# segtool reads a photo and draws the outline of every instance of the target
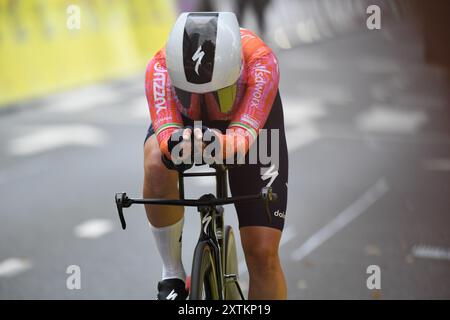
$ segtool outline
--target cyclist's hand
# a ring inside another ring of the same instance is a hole
[[[192,138],[191,140],[192,132],[192,127],[185,127],[185,128],[174,131],[170,137],[168,141],[168,148],[171,158],[172,162],[176,163],[183,162],[187,162],[188,159],[192,157]]]
[[[206,127],[203,127],[201,131],[199,127],[195,134],[197,134],[195,138],[199,142],[201,136],[202,145],[203,161],[210,164],[218,161],[220,163],[222,163],[222,159],[221,154],[222,156],[223,142],[223,134],[219,130]],[[208,149],[203,152],[206,147]]]
[[[222,149],[221,148],[222,155],[225,160],[226,161],[234,159],[232,163],[237,163],[238,159],[243,159],[245,156],[249,147],[251,137],[248,132],[242,129],[235,129],[231,130],[227,130],[227,134],[220,136]]]
[[[184,128],[174,131],[168,140],[168,150],[170,154],[170,158],[176,166],[182,162],[186,164],[190,164],[194,162],[194,161],[200,165],[203,161],[202,154],[203,156],[203,151],[206,145],[203,140],[204,136],[204,133],[208,131],[209,129],[205,127],[199,127],[193,128],[189,126]]]
[[[206,163],[210,164],[215,162],[217,160],[217,156],[222,154],[222,134],[219,130],[206,127],[207,126],[202,126],[201,128],[199,127],[194,128],[193,135],[194,139],[195,159],[198,163],[198,159],[201,159],[202,163]]]
[[[248,143],[247,135],[245,131],[241,132],[236,130],[223,134],[220,130],[203,126],[202,128],[194,128],[193,134],[194,138],[194,144],[195,152],[203,154],[203,162],[210,163],[224,163],[229,158],[235,158],[231,163],[236,163],[238,155],[239,157],[245,156]]]
[[[203,138],[203,131],[209,129],[205,127],[201,128],[199,127],[195,127],[193,131],[193,133],[195,141],[200,142],[200,141],[203,142],[202,140]],[[205,128],[207,129],[204,129]]]
[[[197,127],[196,126],[193,130],[193,134],[194,144],[193,142],[194,148],[194,154],[200,155],[200,158],[203,154],[203,150],[205,146],[205,144],[203,140],[203,128]],[[198,155],[197,157],[193,156],[198,159]]]
[[[168,141],[168,149],[173,163],[177,165],[182,162],[191,164],[195,163],[199,164],[206,163],[223,163],[229,158],[234,157],[236,162],[237,157],[244,156],[248,147],[248,134],[244,131],[234,130],[223,135],[220,130],[203,126],[201,127],[187,127],[174,131]]]

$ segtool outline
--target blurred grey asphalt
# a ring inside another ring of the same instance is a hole
[[[407,25],[399,25],[377,31],[358,33],[328,41],[278,52],[282,78],[280,86],[284,107],[290,157],[289,201],[284,235],[280,252],[288,283],[289,299],[450,299],[450,125],[448,92],[441,69],[423,64],[421,41]],[[2,112],[0,118],[0,299],[153,299],[161,270],[161,263],[142,207],[137,206],[127,211],[128,230],[121,231],[113,200],[115,192],[126,191],[131,195],[140,196],[143,177],[142,146],[149,120],[144,92],[143,73],[134,77],[81,88],[47,97],[18,112]],[[196,210],[187,209],[182,256],[187,270],[191,268],[191,255],[200,230]],[[78,265],[81,269],[81,290],[67,290],[66,284],[68,265]],[[381,271],[381,290],[368,290],[366,268],[377,264]],[[214,186],[209,179],[191,180],[188,194],[194,197],[209,191]],[[227,206],[226,220],[237,228],[234,209]],[[245,288],[248,283],[245,263],[241,263],[241,278]],[[239,260],[243,257],[239,247]]]

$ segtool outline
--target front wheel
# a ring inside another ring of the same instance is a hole
[[[219,291],[217,281],[217,276],[213,256],[211,247],[209,246],[207,242],[199,242],[196,247],[194,254],[191,278],[191,285],[190,300],[219,300]]]
[[[236,244],[232,228],[231,226],[226,226],[225,230],[224,243],[224,271],[225,275],[233,275],[234,280],[229,279],[225,279],[225,300],[242,300],[242,295],[241,297],[242,292],[240,289],[238,281],[239,272],[238,269],[238,262],[237,257]]]

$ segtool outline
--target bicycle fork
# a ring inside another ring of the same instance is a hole
[[[219,299],[222,300],[224,299],[224,285],[222,261],[221,250],[221,242],[223,236],[218,239],[216,234],[217,230],[217,219],[221,219],[223,224],[223,215],[220,214],[224,212],[222,207],[218,208],[205,207],[201,207],[197,210],[199,210],[201,218],[201,231],[200,235],[199,242],[207,241],[212,250],[214,261],[214,265],[216,272],[216,276],[218,287],[219,295]],[[215,197],[211,194],[205,196],[204,198]],[[223,234],[223,230],[219,231]]]
[[[223,214],[224,210],[222,206],[217,206],[213,208],[209,207],[201,207],[199,210],[201,217],[201,232],[199,242],[203,241],[207,241],[213,252],[216,273],[217,277],[220,299],[225,299],[225,287],[227,283],[232,282],[234,283],[242,300],[245,300],[244,295],[238,281],[238,274],[224,274],[225,267],[224,265],[225,259],[223,249],[224,225]]]

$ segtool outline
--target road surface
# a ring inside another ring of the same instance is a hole
[[[290,162],[289,203],[280,253],[289,287],[289,299],[424,299],[450,298],[450,126],[448,94],[442,70],[423,64],[421,42],[405,25],[377,31],[358,33],[328,41],[278,52],[282,77],[280,89],[284,103]],[[124,191],[140,197],[143,177],[142,146],[149,119],[143,88],[143,73],[129,78],[80,88],[33,101],[16,112],[3,112],[0,116],[0,299],[155,299],[157,282],[161,272],[161,263],[142,207],[133,207],[127,212],[128,230],[121,231],[113,200],[115,192]],[[199,221],[195,210],[187,209],[183,247],[184,264],[189,273],[192,253],[199,231]],[[67,268],[72,265],[79,266],[81,271],[81,290],[67,290]],[[213,188],[211,179],[190,180],[188,195],[198,196]],[[367,267],[377,265],[381,273],[381,290],[369,290]],[[245,288],[249,285],[242,253],[239,247],[241,279]],[[228,206],[226,221],[237,228],[234,209]]]

